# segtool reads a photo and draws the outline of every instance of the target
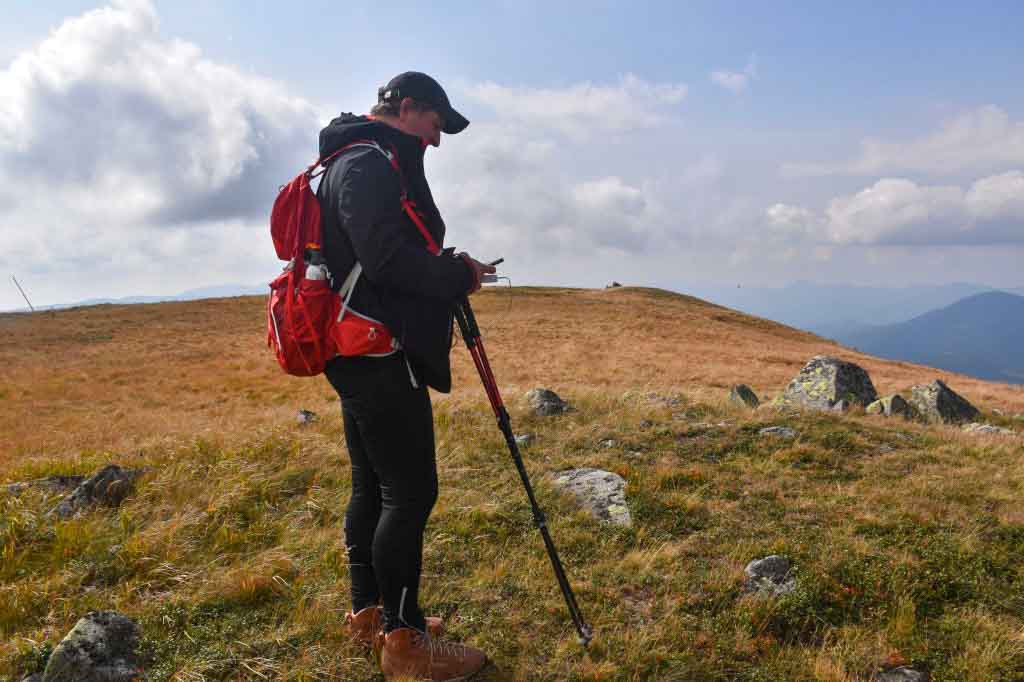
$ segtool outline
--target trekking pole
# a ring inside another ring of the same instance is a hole
[[[14,275],[10,277],[30,308],[31,312],[35,312],[35,310],[26,294],[19,283]]]
[[[463,299],[455,305],[455,315],[463,337],[482,381],[489,400],[510,451],[531,504],[534,522],[541,534],[554,571],[578,635],[578,642],[585,648],[593,636],[592,630],[584,620],[548,530],[545,517],[538,504],[514,436],[509,415],[503,403],[489,363],[477,323],[468,299]]]

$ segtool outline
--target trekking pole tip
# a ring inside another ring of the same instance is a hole
[[[577,639],[578,643],[585,649],[588,645],[593,638],[593,632],[589,625],[582,624]]]

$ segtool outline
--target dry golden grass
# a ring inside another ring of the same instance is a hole
[[[323,379],[301,380],[283,375],[265,347],[265,311],[262,297],[243,297],[192,302],[126,306],[106,305],[34,314],[0,314],[0,330],[7,342],[0,349],[0,405],[0,463],[29,456],[105,451],[127,454],[138,449],[201,436],[218,442],[246,436],[264,427],[292,420],[298,405],[322,412],[335,396]],[[572,290],[524,288],[487,290],[472,300],[502,392],[510,395],[541,385],[563,390],[679,390],[714,397],[734,383],[748,383],[762,396],[779,392],[813,354],[837,354],[865,366],[882,395],[943,376],[959,392],[982,408],[1024,413],[1024,387],[987,382],[907,363],[878,360],[816,336],[684,296],[644,289]],[[455,389],[450,399],[476,398],[481,388],[464,348],[453,350]]]
[[[588,653],[577,648],[521,488],[464,348],[453,350],[456,390],[434,399],[441,495],[427,530],[423,599],[458,636],[484,648],[497,664],[481,680],[864,680],[881,667],[906,663],[927,667],[935,680],[1024,679],[1024,515],[1024,441],[852,414],[749,412],[724,403],[729,384],[747,382],[762,396],[777,394],[813,354],[832,353],[866,366],[881,394],[942,377],[982,409],[1024,412],[1022,389],[867,357],[820,338],[692,299],[653,290],[489,290],[473,299],[490,357],[518,431],[537,436],[523,454],[585,615],[599,634]],[[136,306],[104,306],[40,314],[1,316],[0,483],[59,472],[88,473],[107,461],[150,467],[123,505],[54,524],[43,517],[57,498],[42,490],[0,497],[0,682],[36,669],[65,631],[88,609],[117,608],[139,621],[152,680],[379,680],[372,658],[348,641],[340,623],[348,605],[346,552],[340,530],[350,482],[336,397],[324,379],[295,379],[281,373],[263,343],[263,303],[258,297]],[[623,475],[635,526],[629,530],[603,527],[550,487],[548,474],[572,466],[600,467]],[[766,601],[742,595],[743,568],[750,559],[770,553],[789,555],[798,565],[801,589],[790,598]],[[520,407],[518,395],[541,384],[570,398],[577,410],[554,418],[535,418]],[[801,432],[795,441],[759,439],[758,428],[785,423]],[[301,429],[294,421],[298,407],[319,411],[324,419]]]

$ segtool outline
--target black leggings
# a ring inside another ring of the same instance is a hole
[[[402,352],[383,358],[337,358],[328,363],[325,374],[341,399],[346,441],[351,460],[352,492],[345,518],[345,536],[350,569],[353,612],[382,602],[386,632],[405,625],[425,630],[425,620],[418,603],[424,529],[438,494],[432,410],[426,387],[413,388]]]

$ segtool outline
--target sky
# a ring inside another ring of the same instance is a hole
[[[516,284],[601,286],[614,281],[686,291],[708,286],[778,287],[794,281],[890,286],[968,281],[998,287],[1024,286],[1024,8],[1018,2],[933,3],[546,2],[342,3],[311,0],[297,7],[267,2],[8,0],[0,33],[0,275],[0,311],[25,305],[9,277],[15,274],[35,304],[46,305],[98,297],[172,294],[197,287],[268,282],[279,270],[268,232],[269,211],[278,187],[315,159],[317,131],[341,111],[367,112],[379,87],[401,70],[421,70],[437,78],[472,125],[427,153],[427,175],[448,227],[447,242],[482,259],[506,258],[501,271]]]

